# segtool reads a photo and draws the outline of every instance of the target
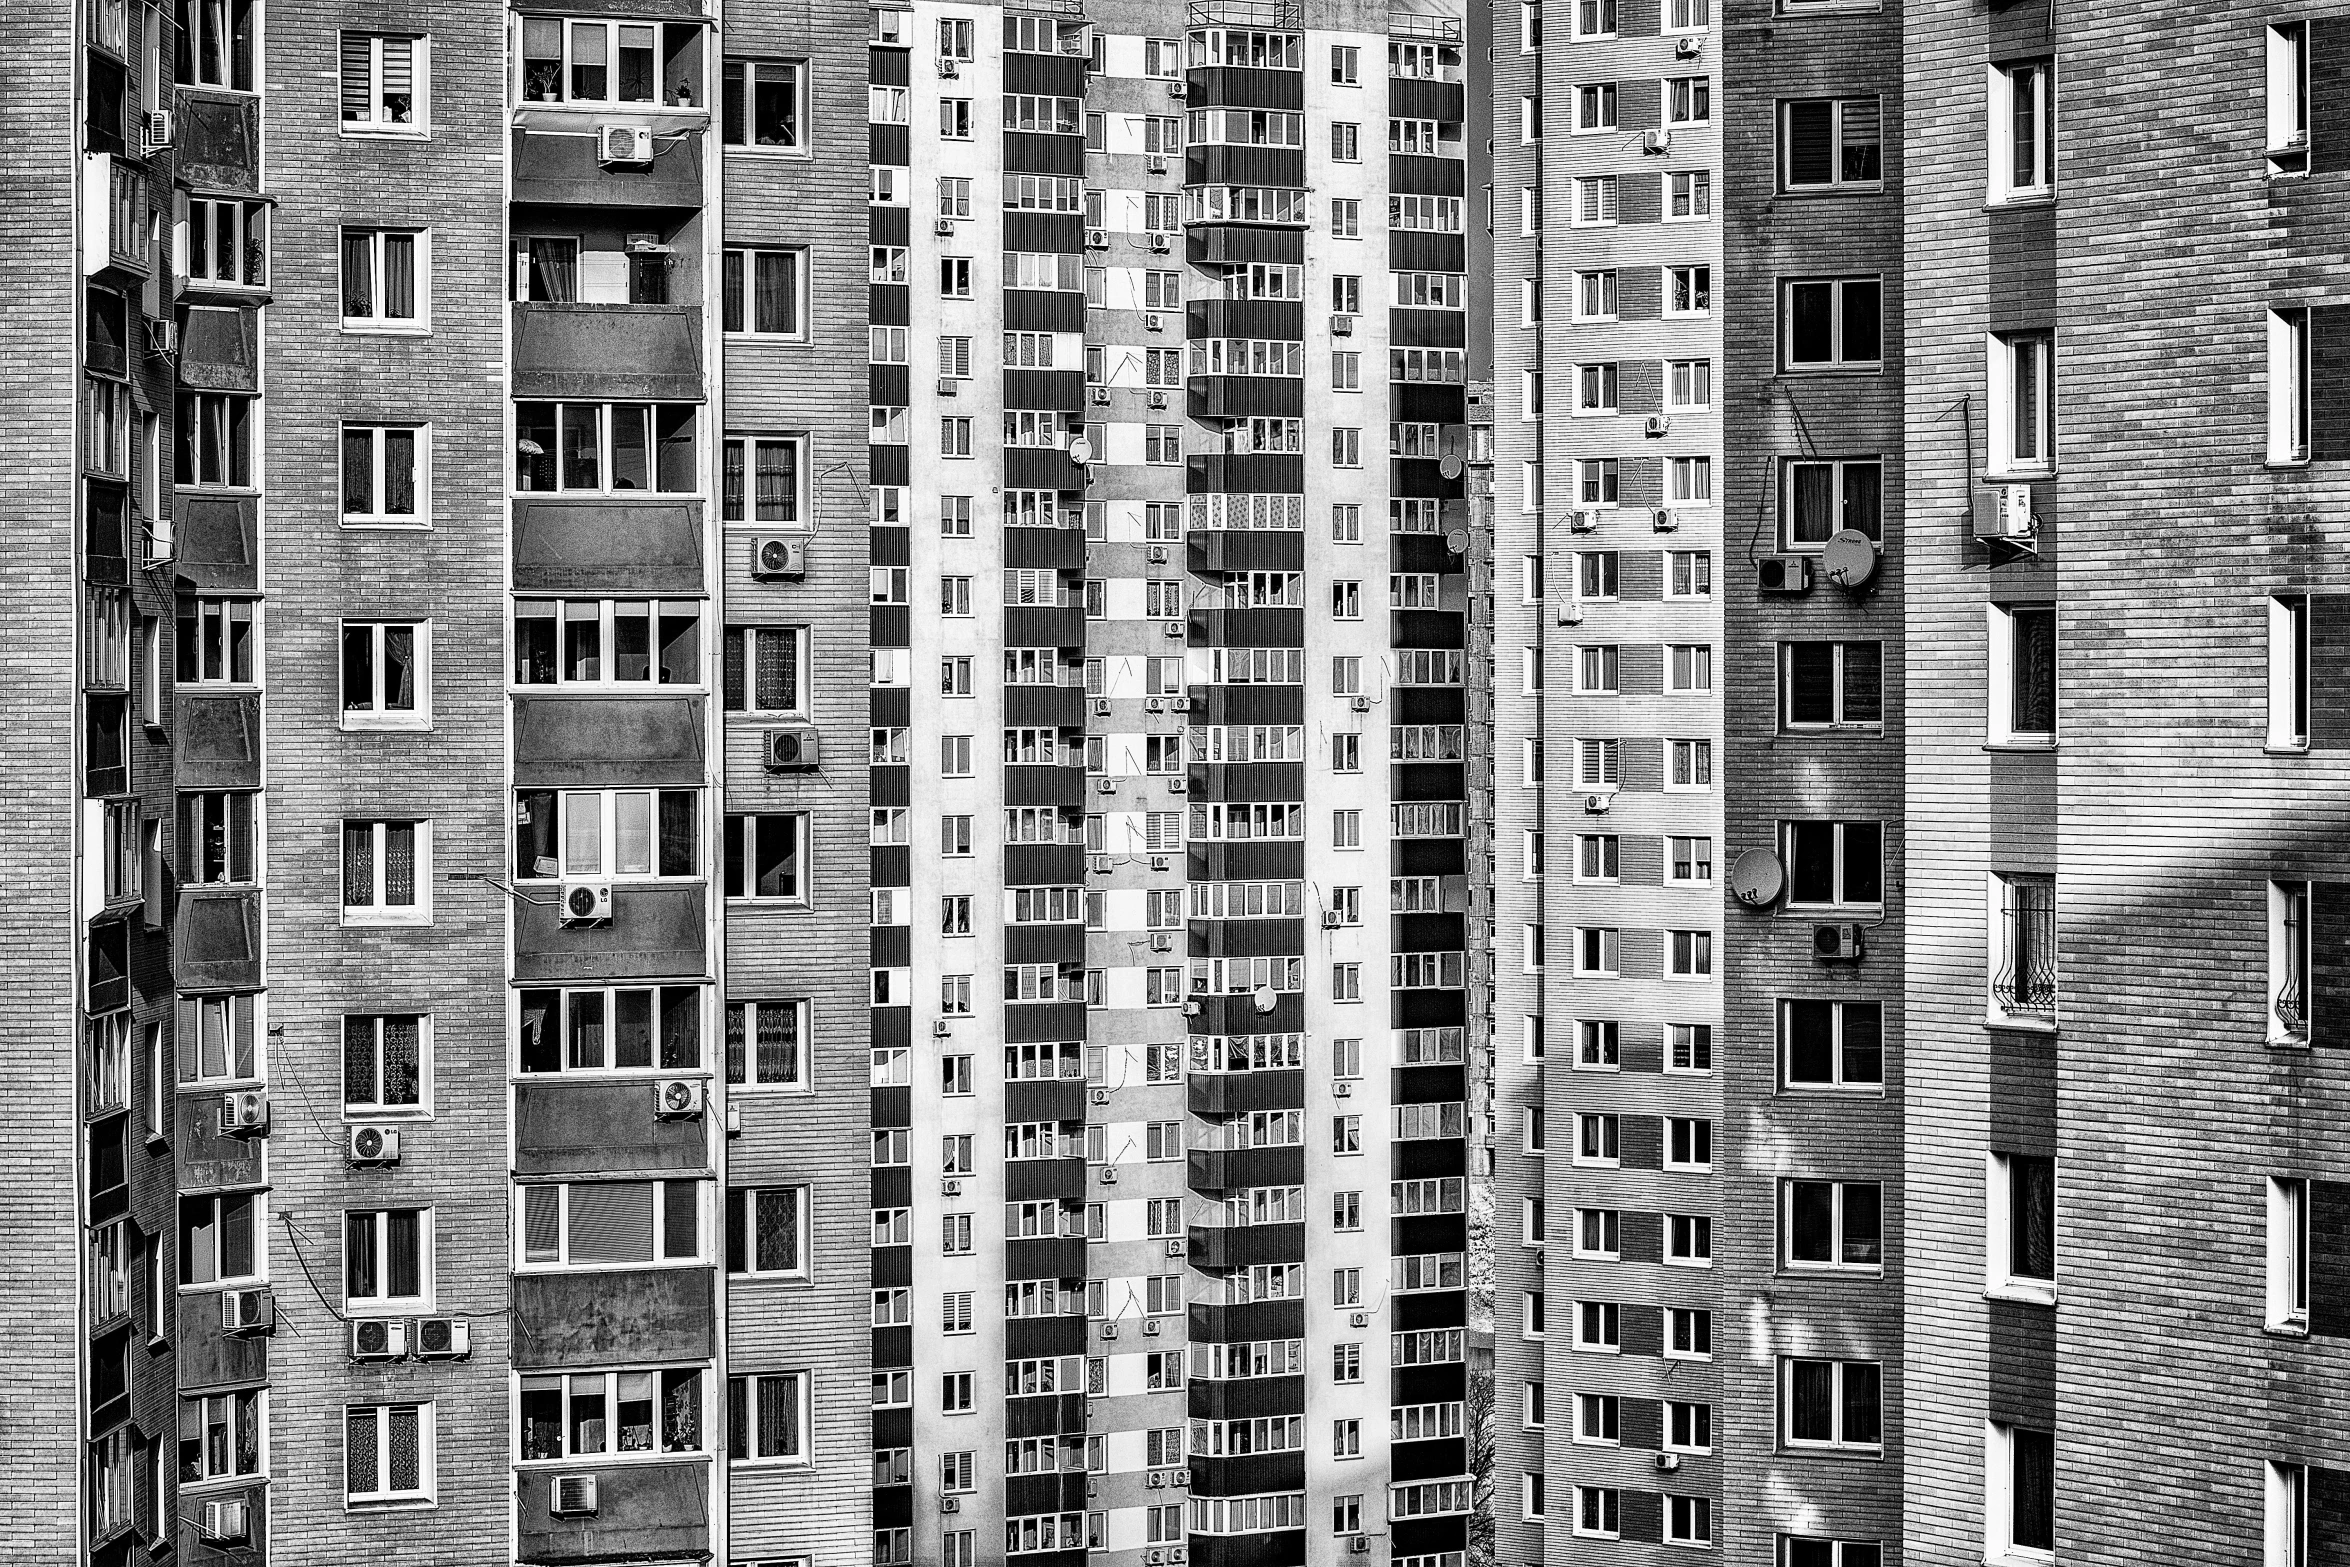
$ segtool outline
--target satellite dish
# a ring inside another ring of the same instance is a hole
[[[1729,891],[1740,903],[1751,908],[1766,908],[1778,901],[1785,888],[1785,871],[1776,853],[1768,848],[1750,848],[1737,855],[1729,868]]]
[[[1252,994],[1256,1011],[1260,1013],[1269,1013],[1274,1010],[1276,1003],[1276,994],[1270,987],[1260,987]]]
[[[1879,562],[1876,547],[1867,535],[1856,529],[1846,529],[1836,532],[1824,546],[1821,569],[1829,581],[1847,589],[1859,589],[1874,576]]]
[[[1091,462],[1093,458],[1093,451],[1090,440],[1081,435],[1073,438],[1068,443],[1067,452],[1071,461],[1081,465]]]
[[[1465,555],[1468,551],[1472,540],[1469,529],[1456,527],[1447,531],[1446,538],[1448,550],[1454,555]]]
[[[1465,464],[1459,453],[1445,453],[1440,460],[1440,473],[1447,479],[1459,478],[1465,470]]]

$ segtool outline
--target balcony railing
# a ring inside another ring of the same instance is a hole
[[[2027,1016],[2055,1020],[2058,988],[2054,882],[2044,879],[2013,879],[2003,882],[2001,968],[1992,985],[1993,994],[2003,1012],[2011,1016]]]
[[[2309,1025],[2306,985],[2308,946],[2307,906],[2305,893],[2289,892],[2285,895],[2283,915],[2284,970],[2274,1004],[2274,1014],[2288,1038],[2306,1039]]]

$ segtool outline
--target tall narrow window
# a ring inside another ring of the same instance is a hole
[[[2269,687],[2267,746],[2279,750],[2306,750],[2310,742],[2311,674],[2310,599],[2305,595],[2278,595],[2269,600]]]
[[[2053,1158],[2036,1155],[1990,1153],[1987,1157],[1987,1244],[1986,1287],[1991,1294],[2040,1300],[2053,1300],[2055,1283],[2056,1168]]]
[[[2311,313],[2305,308],[2272,309],[2268,314],[2268,428],[2267,461],[2280,464],[2307,462],[2311,454]]]
[[[2055,893],[2053,877],[2033,875],[1995,875],[1992,879],[1994,901],[1993,910],[1992,999],[1997,1017],[2055,1022],[2058,998]]]
[[[2267,1034],[2273,1044],[2306,1044],[2310,1040],[2312,927],[2311,883],[2304,881],[2278,881],[2269,883],[2269,1000]]]
[[[2273,1461],[2265,1466],[2264,1544],[2263,1567],[2309,1567],[2307,1484],[2308,1471],[2305,1466]]]
[[[2054,1445],[2053,1432],[1992,1421],[1987,1428],[1985,1557],[1991,1561],[2051,1559],[2053,1555],[2054,1473]]]
[[[2298,175],[2307,173],[2310,142],[2308,22],[2297,20],[2270,25],[2266,37],[2266,141],[2268,168],[2271,175]]]
[[[2043,59],[1993,67],[1990,137],[1992,162],[1991,195],[1994,202],[2043,198],[2052,193],[2054,180],[2054,110],[2052,65]]]
[[[2057,678],[2056,613],[2052,606],[1990,607],[1988,693],[1988,743],[1994,745],[2043,746],[2055,743],[2057,720]]]
[[[2271,1331],[2305,1333],[2308,1329],[2310,1297],[2310,1182],[2301,1178],[2271,1178],[2266,1184],[2266,1297],[2265,1324]]]
[[[2048,333],[1994,334],[1990,348],[1991,461],[1994,472],[2042,472],[2053,466],[2054,388],[2053,341]]]

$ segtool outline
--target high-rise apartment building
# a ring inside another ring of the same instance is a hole
[[[1463,1562],[1472,1513],[1468,1156],[1486,986],[1482,468],[1481,89],[1464,11],[1209,1],[1183,11],[932,5],[726,14],[693,3],[285,12],[256,0],[13,11],[7,112],[31,143],[78,143],[11,173],[9,223],[31,265],[12,298],[12,571],[18,799],[12,1076],[77,1134],[25,1159],[10,1204],[12,1298],[69,1327],[21,1383],[54,1498],[11,1521],[29,1560],[831,1563]]]

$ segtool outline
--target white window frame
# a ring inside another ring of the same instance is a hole
[[[373,667],[373,706],[363,710],[339,709],[339,727],[347,731],[427,731],[432,729],[431,620],[343,620],[340,629],[345,637],[354,629],[366,628],[370,633]],[[404,712],[384,708],[385,662],[382,650],[385,630],[398,626],[410,630],[414,693],[413,706]],[[343,656],[338,639],[338,660]]]
[[[2266,314],[2267,366],[2267,463],[2272,466],[2299,466],[2309,463],[2311,452],[2311,357],[2314,320],[2307,306],[2272,307]]]
[[[345,926],[428,925],[433,922],[432,821],[424,819],[378,818],[346,818],[339,820],[336,844],[338,887],[342,880],[342,831],[355,822],[371,829],[373,900],[364,904],[340,904],[340,923]],[[405,905],[383,903],[389,827],[408,826],[414,832],[414,903]]]
[[[2269,25],[2265,35],[2265,139],[2267,171],[2271,177],[2299,177],[2308,173],[2310,142],[2309,32],[2307,20],[2297,19]]]
[[[368,513],[341,511],[338,497],[339,522],[345,528],[429,528],[433,527],[431,469],[433,427],[427,423],[345,422],[341,426],[341,439],[346,445],[354,432],[367,431],[370,453],[370,493],[376,508]],[[414,466],[410,481],[415,509],[404,514],[382,510],[387,491],[385,465],[387,450],[386,433],[400,431],[412,434]],[[341,480],[339,464],[336,482],[339,491]]]
[[[437,1226],[435,1209],[427,1204],[398,1210],[418,1213],[417,1250],[419,1293],[415,1295],[352,1296],[348,1293],[349,1259],[344,1260],[344,1307],[346,1316],[387,1316],[431,1313],[436,1297]],[[360,1207],[344,1210],[341,1241],[346,1250],[349,1245],[349,1219],[358,1216],[374,1217],[374,1260],[379,1284],[390,1279],[387,1216],[395,1209]]]
[[[344,47],[354,36],[365,40],[368,47],[368,87],[369,117],[361,119],[340,118],[339,131],[346,136],[425,138],[431,136],[431,38],[427,34],[343,29],[341,36]],[[409,43],[412,98],[409,119],[404,122],[383,118],[384,76],[384,45],[394,40]]]
[[[2058,742],[2056,731],[2018,731],[2015,725],[2015,616],[2017,612],[2055,614],[2054,604],[1986,605],[1987,644],[1986,695],[1986,739],[1989,746],[2016,749],[2054,749]]]
[[[783,245],[729,246],[723,252],[721,270],[721,323],[727,304],[739,304],[742,327],[728,330],[724,335],[774,343],[804,343],[809,340],[810,262],[808,248]],[[755,319],[758,259],[765,256],[786,256],[792,269],[794,329],[782,332],[761,331],[753,323]],[[741,257],[740,301],[730,301],[723,297],[729,291],[725,279],[725,262]]]
[[[1987,396],[1990,469],[1994,475],[2043,476],[2055,471],[2056,415],[2055,333],[2036,330],[1987,334]],[[2038,449],[2027,456],[2019,451],[2017,385],[2028,373],[2035,409],[2026,439]],[[2028,352],[2028,368],[2021,363]]]
[[[2273,1046],[2308,1046],[2314,1000],[2311,967],[2313,951],[2311,924],[2315,886],[2307,880],[2271,880],[2267,885],[2268,957],[2264,1015],[2267,1040]],[[2287,1023],[2287,1012],[2298,1012],[2297,1025]]]
[[[2017,1546],[2013,1541],[2014,1498],[2013,1485],[2015,1427],[2010,1423],[1988,1420],[1984,1423],[1985,1448],[1984,1562],[1999,1567],[2022,1567],[2053,1562],[2051,1551]]]
[[[513,1270],[518,1273],[565,1273],[709,1267],[714,1259],[722,1264],[723,1232],[713,1242],[711,1207],[713,1182],[679,1177],[606,1183],[583,1178],[528,1183],[514,1186],[511,1213]],[[650,1185],[651,1220],[650,1258],[626,1261],[571,1259],[570,1193],[575,1186],[604,1184]],[[696,1235],[696,1251],[691,1257],[666,1256],[667,1185],[684,1184],[694,1188]],[[551,1190],[556,1193],[556,1257],[532,1259],[528,1254],[526,1218],[528,1193]]]
[[[2058,1292],[2056,1278],[2043,1279],[2012,1272],[2015,1240],[2013,1221],[2014,1157],[2021,1157],[1985,1150],[1986,1271],[1985,1292],[1987,1297],[2054,1305]]]
[[[2309,1567],[2308,1495],[2308,1467],[2272,1459],[2264,1464],[2263,1529],[2263,1567]]]
[[[1884,1363],[1862,1359],[1845,1359],[1816,1354],[1783,1356],[1779,1366],[1780,1440],[1787,1449],[1799,1452],[1845,1451],[1867,1453],[1882,1453],[1886,1409]],[[1799,1363],[1824,1363],[1834,1367],[1831,1407],[1835,1434],[1830,1439],[1798,1438],[1792,1434],[1794,1370]],[[1852,1365],[1872,1365],[1878,1373],[1878,1441],[1854,1441],[1844,1431],[1846,1373]]]
[[[2309,1331],[2311,1248],[2310,1220],[2312,1183],[2301,1177],[2269,1177],[2265,1182],[2265,1268],[2264,1325],[2269,1332],[2305,1337]]]
[[[2278,752],[2305,753],[2310,747],[2309,718],[2311,699],[2310,640],[2310,597],[2305,594],[2271,595],[2267,604],[2268,680],[2267,749]]]
[[[747,1404],[745,1429],[755,1448],[758,1423],[756,1418],[763,1391],[758,1384],[773,1381],[787,1381],[797,1384],[792,1398],[796,1419],[791,1452],[777,1455],[735,1457],[731,1448],[731,1429],[723,1438],[729,1469],[778,1469],[807,1467],[814,1462],[812,1396],[814,1389],[814,1373],[804,1369],[768,1371],[737,1371],[730,1365],[726,1391],[730,1400],[735,1394],[734,1384],[741,1381]],[[775,1562],[765,1567],[782,1567]]]
[[[345,299],[346,282],[341,275],[343,241],[353,234],[369,235],[372,315],[339,317],[342,332],[354,334],[430,335],[432,328],[432,230],[425,227],[346,225],[337,233],[337,310]],[[383,258],[385,239],[405,236],[413,241],[412,277],[414,316],[390,318],[382,314],[385,273]]]
[[[2055,195],[2055,117],[2054,62],[2046,58],[1989,65],[1987,87],[1988,200],[1992,205],[2049,200]],[[2015,118],[2018,108],[2019,75],[2028,79],[2032,102],[2027,106],[2032,116],[2037,142],[2034,167],[2022,181],[2016,178]]]

